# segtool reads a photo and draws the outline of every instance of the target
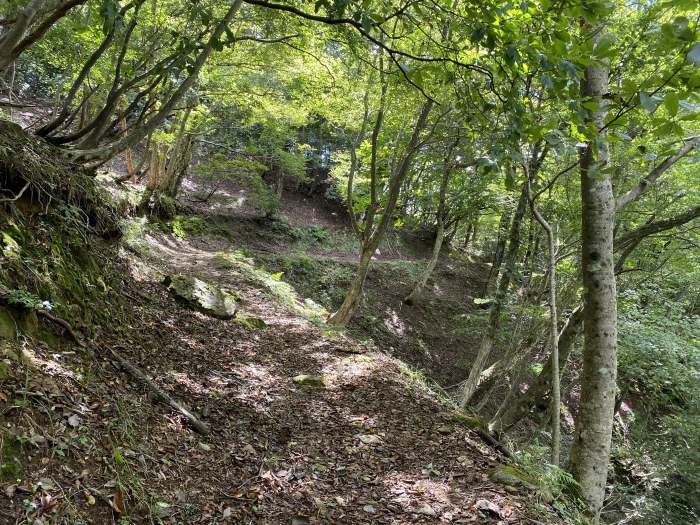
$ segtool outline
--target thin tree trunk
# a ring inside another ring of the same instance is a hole
[[[362,237],[362,244],[360,262],[355,278],[340,308],[328,318],[327,323],[338,326],[345,326],[350,320],[357,309],[369,263],[381,241],[392,218],[400,192],[418,147],[421,134],[427,125],[429,115],[433,106],[433,101],[429,100],[423,104],[413,130],[412,135],[405,149],[402,157],[391,177],[388,184],[387,196],[381,218],[375,226],[373,216],[371,222],[366,218],[365,227]]]
[[[560,377],[558,347],[559,341],[557,313],[556,274],[556,242],[554,230],[537,209],[531,190],[529,192],[529,201],[532,214],[545,231],[547,235],[549,256],[548,260],[549,288],[550,330],[550,346],[552,367],[551,374],[552,406],[551,428],[552,436],[551,463],[558,466],[560,461],[560,413],[561,409],[560,392]]]
[[[527,184],[523,184],[516,211],[511,224],[507,254],[505,258],[505,271],[501,274],[495,298],[491,306],[487,333],[482,337],[477,355],[470,369],[469,375],[463,386],[460,396],[459,403],[462,408],[466,407],[479,385],[483,371],[496,339],[500,323],[502,309],[506,299],[507,292],[514,274],[520,242],[521,225],[527,206]]]
[[[430,260],[409,295],[405,298],[404,302],[408,304],[414,304],[420,296],[435,268],[439,259],[440,254],[445,236],[446,194],[452,169],[451,163],[453,150],[457,145],[459,141],[459,136],[448,150],[445,160],[443,176],[441,182],[439,192],[439,202],[437,212],[437,232]]]
[[[52,121],[38,129],[36,134],[44,137],[49,135],[61,126],[69,116],[71,111],[71,106],[80,88],[83,84],[89,73],[97,62],[111,45],[116,34],[117,26],[115,24],[104,38],[101,44],[92,54],[83,66],[77,78],[73,83],[58,115]],[[119,11],[119,17],[123,17],[129,9],[137,5],[137,9],[134,16],[138,16],[138,10],[145,0],[137,0],[126,5]]]
[[[329,319],[329,323],[341,326],[346,325],[350,320],[359,306],[362,295],[363,287],[369,268],[370,261],[377,248],[372,249],[366,249],[360,253],[359,265],[352,282],[347,292],[343,302],[336,312]]]
[[[405,303],[411,305],[415,304],[420,297],[425,287],[437,264],[445,236],[444,220],[440,217],[438,220],[438,225],[435,242],[434,242],[431,256],[429,261],[418,280],[409,294],[404,300]]]
[[[233,0],[225,16],[218,24],[207,42],[202,48],[191,68],[190,73],[170,97],[151,118],[142,125],[135,129],[128,135],[113,143],[93,149],[72,151],[72,156],[75,161],[86,163],[90,162],[107,160],[127,148],[132,147],[154,131],[172,112],[177,104],[195,83],[202,68],[214,50],[214,45],[218,43],[224,32],[240,8],[243,0]]]
[[[490,270],[482,292],[482,298],[485,298],[488,294],[493,280],[498,278],[503,260],[503,256],[505,251],[506,239],[506,233],[510,225],[512,227],[511,219],[512,213],[511,205],[508,204],[499,221],[498,236],[497,242]]]
[[[581,495],[587,505],[587,513],[593,521],[598,522],[604,500],[612,435],[617,370],[616,347],[617,333],[616,286],[614,270],[613,246],[615,210],[615,202],[610,174],[604,171],[609,159],[608,145],[601,134],[591,138],[587,147],[580,155],[582,214],[582,262],[584,301],[584,333],[583,366],[581,377],[581,394],[571,453],[571,472],[578,483]],[[603,129],[606,113],[604,96],[608,93],[608,66],[595,63],[586,67],[581,89],[583,100],[598,104],[598,109],[588,110],[587,120],[599,129]],[[594,30],[593,45],[597,43],[605,32],[605,27],[589,28]]]

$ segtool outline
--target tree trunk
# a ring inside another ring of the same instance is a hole
[[[561,410],[560,391],[560,377],[558,347],[559,341],[557,314],[556,275],[556,243],[554,230],[539,212],[536,206],[531,192],[529,192],[529,198],[531,210],[534,217],[547,234],[548,250],[549,255],[547,269],[549,277],[550,343],[552,368],[551,373],[552,409],[551,425],[552,435],[551,463],[558,466],[560,461],[560,414]]]
[[[499,223],[497,244],[495,250],[490,270],[486,281],[483,288],[481,297],[484,298],[488,295],[492,281],[498,277],[503,260],[503,256],[505,251],[506,239],[506,232],[511,222],[512,210],[509,203],[501,216]]]
[[[441,217],[438,221],[438,226],[435,240],[430,260],[410,293],[404,300],[405,303],[411,305],[415,304],[421,296],[424,289],[437,264],[445,236],[444,220]]]
[[[0,73],[9,67],[19,56],[23,52],[41,39],[50,28],[60,19],[65,16],[73,7],[86,3],[87,0],[66,0],[62,1],[32,0],[27,6],[20,10],[13,24],[0,37]],[[37,15],[40,10],[48,14],[45,19],[36,26],[33,32],[27,34],[28,30],[35,24]]]
[[[459,137],[448,151],[445,160],[444,170],[439,191],[439,202],[437,212],[437,231],[432,253],[430,260],[415,285],[413,289],[405,299],[405,303],[409,304],[414,304],[420,297],[425,287],[437,264],[445,237],[446,194],[452,168],[450,164],[453,150],[459,142]]]
[[[233,0],[224,18],[217,24],[208,41],[201,49],[191,68],[190,73],[170,97],[150,119],[134,130],[128,135],[113,143],[93,149],[72,151],[72,156],[75,161],[85,163],[108,160],[125,149],[134,146],[160,126],[163,122],[173,111],[176,105],[186,94],[196,81],[202,68],[210,56],[230,23],[240,8],[243,0]]]
[[[477,356],[472,364],[468,377],[461,391],[459,403],[462,408],[466,407],[478,387],[481,380],[481,376],[496,339],[500,324],[501,312],[515,269],[520,242],[521,223],[525,213],[527,202],[527,184],[523,184],[516,211],[511,224],[508,247],[508,251],[505,258],[505,270],[501,275],[495,298],[490,309],[489,323],[486,334],[482,337]]]
[[[372,249],[367,249],[361,252],[360,257],[359,265],[352,282],[347,292],[343,302],[336,312],[329,317],[328,322],[333,325],[344,326],[349,322],[357,309],[359,305],[362,294],[364,284],[369,268],[370,261],[377,248]]]
[[[175,201],[183,179],[191,162],[194,139],[192,135],[186,132],[186,125],[192,110],[188,107],[180,122],[178,134],[174,143],[170,148],[157,144],[152,146],[146,190],[138,207],[139,212],[170,219],[175,210]]]
[[[611,176],[604,171],[609,159],[608,147],[602,132],[591,140],[580,156],[582,213],[582,263],[584,299],[584,333],[583,366],[581,377],[581,394],[571,453],[571,471],[579,486],[581,495],[587,504],[587,515],[597,523],[604,500],[612,435],[617,370],[616,349],[617,330],[616,297],[613,251],[615,204]],[[604,96],[608,93],[608,66],[594,63],[586,67],[581,89],[583,102],[590,101],[599,105],[598,109],[588,110],[587,120],[599,129],[603,129],[606,113]],[[592,38],[594,46],[605,32],[600,26]]]
[[[327,323],[338,326],[345,326],[353,316],[358,306],[370,260],[380,243],[393,216],[401,189],[408,173],[414,156],[419,146],[420,137],[428,122],[428,118],[433,106],[433,101],[429,100],[422,105],[410,139],[404,150],[403,155],[388,183],[387,196],[380,221],[375,226],[373,216],[366,220],[365,229],[361,237],[362,246],[360,254],[360,264],[352,284],[340,308],[328,318]]]

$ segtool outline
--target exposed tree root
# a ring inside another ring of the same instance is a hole
[[[62,327],[78,345],[84,347],[85,343],[81,340],[73,329],[71,325],[65,320],[59,317],[53,315],[46,310],[40,309],[36,310],[37,315],[43,317],[52,322]]]

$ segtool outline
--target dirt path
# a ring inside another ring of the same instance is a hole
[[[140,364],[168,390],[203,414],[212,428],[211,435],[200,439],[183,427],[177,417],[160,407],[141,423],[149,426],[149,434],[139,445],[170,464],[164,479],[156,481],[162,492],[172,494],[198,511],[184,521],[191,524],[212,522],[288,524],[323,523],[526,523],[522,513],[526,503],[489,480],[487,472],[497,464],[493,454],[469,431],[453,421],[443,405],[423,389],[409,383],[397,362],[377,351],[369,351],[343,335],[324,333],[320,328],[273,302],[258,288],[242,285],[215,264],[215,253],[165,235],[150,239],[167,273],[184,272],[218,284],[235,288],[242,297],[245,313],[259,317],[269,325],[267,330],[250,330],[230,321],[214,320],[176,305],[160,285],[143,281],[140,292],[152,300],[134,309],[145,335],[120,348],[132,359]],[[291,380],[300,373],[323,377],[325,388],[301,387]],[[482,499],[493,503],[498,512],[477,509],[486,505]]]
[[[499,464],[494,453],[398,360],[301,316],[293,305],[280,303],[263,285],[220,263],[220,253],[233,247],[221,239],[181,239],[155,232],[145,237],[148,257],[130,255],[123,261],[123,275],[130,275],[114,293],[123,303],[113,305],[113,322],[98,326],[89,346],[94,355],[37,345],[34,350],[37,375],[4,388],[25,401],[6,410],[8,424],[22,439],[23,473],[16,483],[4,484],[0,499],[0,523],[147,523],[304,525],[308,524],[533,523],[532,497],[491,481],[488,473]],[[244,314],[264,320],[267,329],[251,328],[233,320],[217,320],[178,304],[161,283],[162,274],[187,273],[239,293]],[[157,382],[164,390],[193,409],[212,429],[206,437],[194,433],[174,410],[156,403],[145,389],[114,365],[104,348],[113,347]],[[292,379],[302,374],[322,377],[323,388],[302,386]],[[32,409],[19,411],[29,395]]]

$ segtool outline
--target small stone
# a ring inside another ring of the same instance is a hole
[[[67,421],[70,426],[75,428],[79,426],[80,422],[80,421],[79,417],[75,414],[74,414],[69,417]]]
[[[375,507],[371,505],[365,505],[363,508],[364,511],[371,514],[375,513],[376,511]]]
[[[416,513],[428,516],[435,516],[438,514],[437,513],[429,504],[425,503],[419,507],[415,510]]]
[[[488,500],[484,499],[480,499],[476,502],[475,506],[478,510],[486,512],[490,512],[498,516],[500,515],[500,507],[494,503]]]
[[[304,387],[319,388],[324,388],[325,386],[324,380],[321,376],[317,376],[304,374],[300,374],[292,378],[293,382],[299,385]]]
[[[444,434],[450,434],[453,430],[453,428],[449,425],[444,425],[442,426],[441,426],[437,429],[439,433]]]

